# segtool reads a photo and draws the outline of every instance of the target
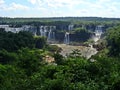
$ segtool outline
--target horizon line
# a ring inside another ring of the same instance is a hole
[[[120,19],[120,17],[103,17],[101,16],[102,17],[98,16],[54,16],[42,17],[35,16],[31,17],[24,17],[20,16],[22,17],[16,16],[17,17],[5,16],[0,16],[0,18],[104,18],[102,19],[106,18],[110,19],[108,18]]]

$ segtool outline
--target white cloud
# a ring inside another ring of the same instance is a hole
[[[32,4],[36,4],[37,0],[27,0]]]
[[[0,0],[0,5],[4,3],[4,0]]]
[[[0,0],[0,11],[3,11],[3,13],[6,9],[9,13],[9,11],[17,11],[21,10],[23,11],[28,10],[28,13],[30,14],[25,13],[21,14],[23,15],[23,14],[27,16],[27,15],[40,16],[45,17],[50,16],[54,17],[52,16],[97,16],[110,17],[114,16],[113,17],[117,15],[118,17],[120,12],[119,9],[120,11],[120,2],[119,4],[118,0],[25,0],[30,4],[26,4],[30,6],[28,6],[18,3],[13,3],[15,2],[8,3],[10,4],[5,3],[5,0]],[[35,13],[32,13],[33,12]]]
[[[27,6],[15,3],[12,3],[11,5],[11,9],[16,10],[28,10],[30,8],[28,7]]]
[[[12,3],[9,5],[3,5],[1,8],[1,9],[6,11],[15,10],[29,10],[29,7],[28,7],[24,5],[19,4],[12,2],[14,3]]]
[[[4,6],[4,0],[0,0],[0,9],[1,11]]]
[[[84,3],[86,1],[82,0],[28,0],[30,3],[35,5],[36,7],[36,5],[43,6],[56,7],[69,7],[77,5],[81,3]]]

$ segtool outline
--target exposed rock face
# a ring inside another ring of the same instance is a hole
[[[54,58],[48,55],[47,54],[44,58],[46,62],[51,63],[55,61]]]
[[[94,56],[97,52],[97,50],[96,49],[92,47],[80,46],[75,46],[63,44],[54,44],[56,45],[61,48],[62,48],[62,50],[60,54],[66,57],[68,55],[71,53],[72,53],[72,51],[77,49],[81,52],[81,56],[86,57],[88,60],[93,54]]]

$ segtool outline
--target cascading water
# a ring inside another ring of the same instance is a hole
[[[54,26],[50,26],[50,29],[48,33],[47,41],[50,42],[55,40],[55,32],[51,31],[54,30]]]
[[[73,30],[74,25],[69,25],[68,28],[69,31]]]
[[[56,26],[52,26],[53,28],[51,29],[56,30]]]
[[[53,32],[52,35],[53,40],[55,41],[55,32]]]
[[[64,43],[67,44],[69,44],[70,43],[69,32],[66,32],[65,35]]]
[[[42,36],[46,37],[47,31],[47,26],[44,26],[44,34],[43,32],[44,35]]]
[[[98,26],[97,26],[93,36],[92,37],[94,41],[95,42],[96,42],[100,39],[103,32],[102,31],[102,26],[100,25]]]
[[[36,32],[34,32],[34,36],[37,36]]]
[[[44,35],[42,36],[46,37],[47,30],[44,30]]]
[[[43,26],[40,26],[40,35],[43,36],[44,36]]]
[[[47,26],[40,26],[40,35],[46,37],[47,30]]]
[[[47,39],[48,41],[52,39],[52,33],[51,28],[48,33],[48,38]]]

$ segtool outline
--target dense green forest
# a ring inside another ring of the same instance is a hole
[[[24,22],[37,21],[120,21],[120,18],[109,18],[95,17],[56,17],[50,18],[52,17],[48,18],[47,17],[45,18],[14,18],[4,17],[0,17],[0,21],[3,22],[17,22],[15,21],[20,22]]]
[[[65,26],[69,24],[75,24],[76,26],[85,24],[87,27],[94,27],[94,25],[101,24],[106,26],[107,27],[108,27],[108,25],[112,26],[116,24],[120,24],[120,18],[110,18],[94,17],[61,17],[45,18],[14,18],[4,17],[0,17],[0,24],[5,24],[14,25],[14,27],[19,27],[19,26],[27,24],[28,25],[53,25],[58,26],[62,25],[60,26],[64,25]]]
[[[66,57],[61,56],[59,53],[62,50],[58,47],[53,45],[53,46],[48,44],[45,37],[37,36],[33,36],[30,32],[22,31],[18,33],[7,32],[2,29],[0,29],[0,90],[120,90],[120,36],[120,32],[119,19],[115,19],[111,22],[108,20],[112,20],[107,18],[106,17],[105,21],[109,21],[104,24],[104,25],[108,25],[112,26],[108,29],[107,28],[105,35],[106,35],[104,39],[106,43],[106,46],[95,55],[90,58],[91,59],[85,59],[87,58],[81,56],[81,53],[77,50],[73,51],[71,54]],[[90,32],[86,31],[85,29],[77,28],[76,28],[75,32],[71,32],[74,33],[81,34],[77,37],[75,38],[80,38],[82,34],[84,37],[89,36]],[[7,23],[12,22],[12,20],[19,21],[19,20],[25,22],[30,20],[28,19],[21,19],[17,20],[17,18],[11,20],[11,19],[12,18],[0,18],[1,23]],[[46,61],[46,56],[53,57],[54,61],[50,63]],[[91,22],[87,23],[83,22],[82,24],[84,23],[89,26],[96,22]],[[101,18],[94,18],[94,20],[93,21],[99,20],[103,21],[103,19]],[[58,20],[59,20],[63,21],[62,18],[58,18],[60,19],[52,18],[56,21],[54,23]],[[75,22],[77,27],[79,26],[81,22]],[[75,18],[73,18],[66,18],[66,21],[71,20]],[[82,18],[83,21],[85,19],[89,21],[90,18]],[[61,23],[57,23],[55,24],[59,26]],[[77,20],[82,19],[76,17]],[[39,19],[33,19],[37,21]],[[116,21],[118,23],[112,23]],[[84,36],[83,32],[86,32]],[[63,33],[61,32],[57,31],[59,32],[57,33]],[[7,19],[8,22],[5,21],[7,20],[4,19]],[[100,23],[102,22],[98,22],[98,24]],[[13,22],[16,23],[18,22]],[[94,27],[95,23],[93,26]]]

